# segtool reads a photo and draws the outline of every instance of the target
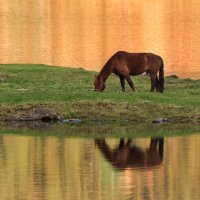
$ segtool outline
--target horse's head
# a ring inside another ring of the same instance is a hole
[[[100,76],[98,75],[99,76],[95,76],[94,87],[95,85],[95,91],[98,91],[103,92],[103,91],[105,88],[106,87],[104,82]]]

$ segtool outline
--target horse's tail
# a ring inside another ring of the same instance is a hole
[[[164,90],[164,63],[162,59],[161,64],[159,71],[159,89],[162,94]]]

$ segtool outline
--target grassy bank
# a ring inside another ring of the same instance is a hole
[[[105,92],[101,93],[93,91],[93,83],[95,72],[91,72],[81,69],[66,68],[41,65],[0,65],[0,120],[4,120],[12,116],[23,116],[30,115],[37,109],[50,110],[54,115],[66,118],[79,118],[85,121],[135,121],[139,122],[150,121],[156,118],[164,117],[172,119],[179,122],[185,122],[200,123],[200,80],[180,79],[169,77],[165,78],[165,90],[163,94],[157,93],[150,93],[150,82],[149,77],[144,75],[132,78],[138,91],[135,93],[131,92],[126,82],[126,92],[122,93],[118,77],[111,75],[106,83],[106,88]]]

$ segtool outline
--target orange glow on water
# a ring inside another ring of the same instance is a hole
[[[156,0],[152,1],[126,0],[98,0],[94,1],[90,0],[62,0],[58,1],[48,0],[39,1],[39,0],[22,1],[2,0],[0,7],[0,24],[1,28],[0,33],[0,63],[40,63],[64,66],[77,67],[82,67],[86,69],[99,71],[108,58],[117,51],[122,50],[133,52],[152,52],[161,55],[165,62],[166,74],[177,74],[184,77],[200,77],[200,70],[199,66],[200,60],[200,20],[200,2],[196,0],[189,1],[185,0],[181,1],[165,0],[160,1]]]

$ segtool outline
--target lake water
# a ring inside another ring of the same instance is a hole
[[[184,0],[180,1],[168,0],[154,0],[153,2],[148,0],[84,0],[61,0],[57,1],[43,0],[31,0],[27,1],[15,0],[1,0],[0,9],[0,63],[41,63],[53,65],[76,67],[82,67],[86,69],[99,71],[108,58],[117,51],[122,50],[133,52],[153,52],[162,56],[165,64],[165,74],[176,74],[182,77],[200,78],[200,0]]]
[[[126,200],[131,199],[139,200],[143,199],[154,200],[161,200],[174,199],[172,200],[189,199],[196,200],[200,199],[200,161],[199,157],[200,147],[200,135],[194,135],[159,138],[157,145],[155,138],[136,138],[131,141],[124,140],[117,138],[112,138],[98,139],[88,138],[45,136],[35,136],[32,134],[28,136],[7,134],[0,135],[0,199],[31,200],[75,200],[80,199],[85,200],[94,199],[101,200],[122,199]]]

